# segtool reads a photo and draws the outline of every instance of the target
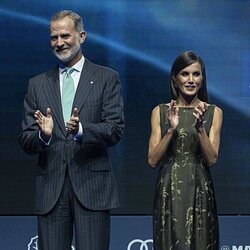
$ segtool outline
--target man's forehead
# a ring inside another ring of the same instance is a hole
[[[56,21],[55,22],[51,23],[50,28],[51,34],[52,32],[55,33],[71,33],[75,31],[74,23]]]
[[[51,29],[62,28],[74,28],[74,23],[72,19],[67,17],[60,19],[51,21],[50,26]]]

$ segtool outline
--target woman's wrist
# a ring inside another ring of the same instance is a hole
[[[200,133],[204,132],[205,130],[204,126],[202,125],[204,124],[200,125],[195,127],[197,132]]]
[[[170,127],[169,129],[168,127],[167,133],[169,134],[173,134],[175,130],[175,128]]]

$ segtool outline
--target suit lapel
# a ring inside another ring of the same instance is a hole
[[[89,61],[85,58],[85,60],[81,75],[76,92],[73,105],[73,108],[77,108],[79,113],[82,108],[84,104],[89,93],[93,87],[96,81],[95,72],[95,68],[94,64]]]
[[[64,135],[66,135],[65,126],[63,118],[62,107],[61,102],[60,89],[58,67],[57,67],[52,70],[46,73],[47,81],[44,88],[45,93],[49,104],[52,111],[53,118],[56,120]]]
[[[62,110],[60,90],[58,67],[57,67],[45,73],[47,80],[44,86],[44,89],[47,100],[52,111],[53,116],[59,125],[63,134],[66,135],[65,127]],[[85,60],[81,75],[75,95],[72,109],[73,108],[77,108],[79,113],[82,108],[85,102],[88,95],[96,81],[95,68],[94,64],[85,58]]]

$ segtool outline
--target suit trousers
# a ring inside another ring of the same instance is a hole
[[[38,240],[39,250],[71,250],[71,246],[73,237],[73,232],[75,232],[75,242],[77,250],[109,250],[110,232],[110,210],[100,211],[89,210],[82,205],[77,198],[73,190],[69,176],[66,175],[61,195],[55,206],[48,214],[42,215],[38,215]]]

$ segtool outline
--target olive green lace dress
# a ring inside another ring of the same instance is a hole
[[[154,250],[217,250],[219,243],[218,221],[214,191],[213,185],[209,168],[202,158],[196,130],[194,129],[195,117],[193,116],[194,108],[179,107],[179,123],[167,152],[159,167],[160,167],[156,187],[154,203],[153,218]],[[204,126],[208,135],[212,124],[215,105],[209,105],[205,115],[205,121]],[[168,106],[165,104],[160,104],[160,115],[162,136],[167,132],[168,126],[166,122],[166,111]]]

